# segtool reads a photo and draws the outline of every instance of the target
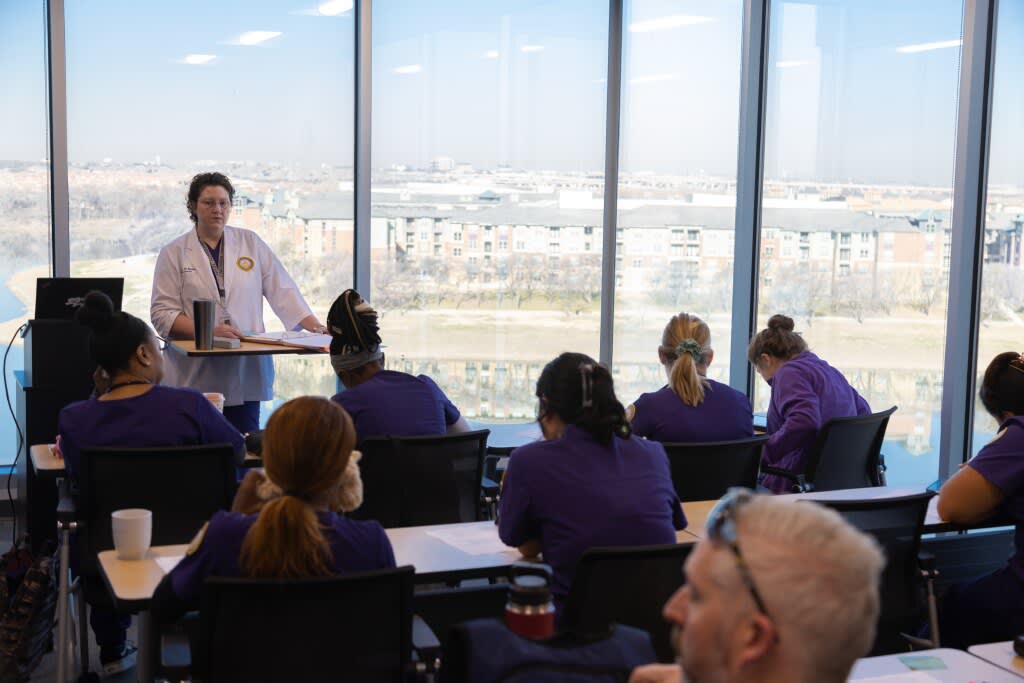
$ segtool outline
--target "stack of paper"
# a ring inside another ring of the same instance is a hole
[[[249,333],[243,337],[244,341],[268,344],[277,344],[321,351],[328,352],[332,338],[329,334],[317,334],[305,331],[282,331],[277,332]]]

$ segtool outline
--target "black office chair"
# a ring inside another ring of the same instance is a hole
[[[923,573],[920,549],[920,538],[932,491],[919,494],[890,498],[848,501],[826,500],[802,501],[819,503],[837,511],[852,525],[875,538],[885,552],[886,562],[880,585],[881,609],[875,642],[870,655],[890,654],[907,650],[907,642],[901,634],[916,632],[925,611],[922,604],[922,578],[925,579],[928,618],[931,623],[933,637],[938,633],[933,585],[934,573]],[[939,647],[936,638],[931,646]]]
[[[720,498],[731,487],[739,486],[752,489],[756,488],[763,444],[769,439],[765,435],[741,440],[697,443],[662,443],[668,456],[673,484],[681,502],[712,500]]]
[[[502,618],[508,598],[509,583],[480,585],[456,588],[436,589],[417,591],[413,597],[414,612],[430,629],[439,641],[440,649],[444,650],[452,627],[466,621],[482,618]]]
[[[481,484],[483,463],[489,429],[458,434],[435,436],[381,438],[368,438],[362,442],[363,458],[360,465],[364,488],[364,504],[350,515],[357,519],[378,519],[386,528],[476,521],[481,519]]]
[[[898,408],[894,406],[884,411],[861,416],[836,418],[825,423],[818,435],[816,443],[812,450],[806,454],[806,464],[803,473],[765,465],[761,467],[761,472],[781,476],[791,481],[795,492],[819,491],[880,486],[885,485],[884,472],[885,468],[881,448],[889,418]]]
[[[579,562],[561,617],[563,629],[584,633],[594,633],[606,630],[611,623],[618,623],[636,627],[649,632],[659,662],[671,662],[675,659],[670,637],[670,627],[661,616],[663,606],[684,581],[683,564],[694,545],[671,544],[651,546],[592,548],[586,551]]]
[[[206,580],[201,600],[199,634],[192,653],[192,678],[206,681],[250,683],[288,681],[405,681],[412,670],[412,604],[414,569],[410,565],[401,568],[332,577],[322,577],[294,580],[252,579],[215,577]]]
[[[98,552],[113,549],[111,512],[126,508],[146,508],[153,513],[152,545],[187,544],[216,511],[230,509],[236,488],[235,453],[231,444],[174,447],[82,449],[77,496],[63,495],[58,511],[63,546],[61,552],[61,591],[59,602],[58,656],[68,653],[67,641],[71,638],[69,596],[77,592],[84,594],[85,600],[78,599],[79,639],[83,668],[87,673],[88,641],[84,602],[112,606],[109,594],[99,579]],[[72,531],[77,535],[80,579],[69,583],[70,561],[68,546]]]

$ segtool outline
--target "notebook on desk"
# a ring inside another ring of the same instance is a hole
[[[248,333],[243,337],[243,341],[267,344],[276,344],[325,352],[329,352],[332,336],[327,334],[319,334],[303,331],[282,331],[276,332]]]

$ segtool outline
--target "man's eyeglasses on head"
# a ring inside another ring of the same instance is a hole
[[[739,548],[737,540],[736,511],[742,505],[752,499],[752,494],[749,489],[734,487],[729,489],[709,513],[705,526],[710,539],[726,543],[730,548],[735,558],[737,567],[760,612],[768,617],[765,605],[756,587],[752,576]]]

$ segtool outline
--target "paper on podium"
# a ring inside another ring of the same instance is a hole
[[[937,683],[941,680],[920,671],[912,671],[902,673],[886,675],[875,677],[851,679],[849,683]]]
[[[497,534],[497,528],[492,525],[471,526],[431,530],[427,534],[465,553],[472,555],[479,555],[494,554],[506,551],[517,552],[503,544]]]
[[[332,339],[331,335],[325,334],[317,334],[301,330],[303,331],[287,331],[252,333],[248,333],[243,337],[243,341],[271,344],[277,344],[321,351],[328,352]]]

